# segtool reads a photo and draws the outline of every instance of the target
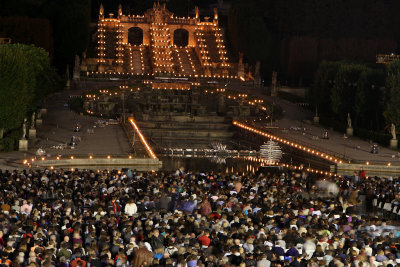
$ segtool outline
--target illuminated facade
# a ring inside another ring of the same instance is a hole
[[[175,17],[173,13],[167,10],[165,4],[155,3],[152,9],[147,10],[144,15],[123,15],[121,4],[115,17],[112,13],[106,19],[103,6],[100,7],[98,27],[98,37],[97,58],[84,58],[80,70],[90,76],[103,75],[148,76],[192,77],[237,78],[237,66],[229,62],[223,38],[222,30],[218,25],[218,14],[216,8],[212,19],[205,17],[204,22],[200,20],[198,7],[195,17]]]

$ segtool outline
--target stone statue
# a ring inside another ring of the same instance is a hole
[[[23,127],[22,131],[23,129],[23,134],[21,139],[24,140],[26,139],[26,130],[27,122],[27,118],[24,118],[23,126],[21,127]]]
[[[69,63],[68,65],[67,63],[66,72],[66,87],[69,88],[71,84],[70,77]]]
[[[347,118],[347,120],[348,128],[352,128],[352,124],[351,120],[350,113],[348,113]]]
[[[260,86],[261,84],[260,67],[260,61],[257,61],[256,63],[254,75],[254,85],[256,86]]]
[[[398,139],[396,137],[396,131],[395,126],[392,122],[391,126],[391,130],[392,138],[394,140]]]
[[[216,8],[213,9],[214,15],[214,21],[217,22],[218,22],[218,9]]]
[[[199,10],[198,6],[195,6],[195,17],[197,21],[199,18]]]
[[[118,17],[121,17],[122,15],[122,6],[123,5],[119,4],[118,9]]]
[[[75,65],[74,66],[75,68],[80,66],[80,59],[79,55],[75,55]]]
[[[255,71],[255,76],[259,76],[260,74],[260,61],[258,61],[256,62]]]
[[[76,80],[80,79],[80,57],[77,55],[75,55],[75,62],[73,72],[73,79]]]
[[[34,129],[35,127],[35,120],[36,114],[35,111],[32,115],[31,122],[31,127],[29,128]]]
[[[243,53],[241,52],[239,52],[239,65],[242,65],[243,63]]]
[[[104,15],[104,7],[101,3],[100,7],[99,12],[100,15]]]
[[[245,74],[245,70],[243,62],[243,53],[239,52],[239,56],[238,69],[238,77],[242,79],[244,79]]]
[[[277,73],[278,72],[274,71],[272,73],[272,86],[273,88],[277,86]]]

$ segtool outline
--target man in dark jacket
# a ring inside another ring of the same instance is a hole
[[[296,256],[291,259],[293,259],[290,265],[296,267],[302,267],[301,263],[300,262],[301,258],[300,256]]]
[[[153,251],[160,248],[164,249],[164,237],[161,235],[160,234],[158,229],[155,229],[153,232],[153,234],[150,240],[150,243],[152,247]]]

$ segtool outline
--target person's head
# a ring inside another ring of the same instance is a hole
[[[156,229],[153,231],[153,235],[156,237],[160,236],[159,235],[159,231],[160,230]]]

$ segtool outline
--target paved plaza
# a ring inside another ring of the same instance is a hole
[[[66,105],[71,94],[76,95],[81,94],[76,92],[64,91],[49,96],[46,101],[47,114],[43,116],[43,125],[37,127],[37,138],[29,141],[29,151],[25,152],[17,152],[2,153],[0,160],[0,168],[19,167],[23,159],[35,157],[36,150],[40,148],[45,150],[48,155],[54,157],[60,155],[65,157],[73,155],[76,157],[88,157],[89,155],[106,157],[108,155],[114,156],[117,155],[122,156],[135,155],[142,158],[145,156],[145,152],[139,140],[135,141],[136,153],[133,149],[122,127],[115,121],[111,122],[93,116],[81,115],[69,109]],[[76,136],[77,144],[74,150],[68,145],[71,141],[72,136]],[[81,127],[80,132],[73,132],[77,122]],[[54,147],[60,147],[63,145],[67,147],[63,149],[58,149]]]
[[[18,152],[2,153],[0,160],[0,168],[10,167],[19,167],[22,159],[34,157],[38,148],[42,148],[50,155],[54,157],[58,155],[84,157],[91,155],[96,156],[134,155],[141,158],[146,156],[145,150],[137,138],[135,143],[136,153],[134,152],[122,127],[115,122],[111,122],[92,116],[81,115],[69,109],[66,105],[71,95],[81,95],[81,91],[64,91],[52,95],[46,99],[47,114],[43,117],[43,125],[37,127],[37,138],[29,141],[29,152]],[[322,139],[322,134],[325,128],[320,125],[315,125],[311,123],[313,116],[311,112],[285,100],[274,97],[267,96],[260,90],[254,90],[251,94],[271,103],[279,104],[283,110],[283,119],[272,123],[278,129],[264,129],[278,136],[338,157],[343,157],[356,162],[367,162],[386,165],[389,161],[392,165],[400,165],[400,152],[384,147],[379,147],[379,154],[370,153],[371,143],[356,137],[346,137],[341,133],[329,130],[329,140]],[[77,142],[76,148],[57,149],[53,148],[65,144],[70,144],[72,136],[76,136]],[[81,132],[73,132],[77,122],[81,125]],[[243,87],[235,90],[239,92],[249,91]],[[261,128],[266,126],[265,123],[256,125]]]
[[[281,137],[289,140],[296,141],[300,144],[320,150],[322,152],[346,158],[358,162],[367,162],[379,164],[386,164],[389,162],[393,165],[400,165],[400,153],[387,147],[383,147],[379,146],[379,154],[374,154],[370,153],[371,147],[371,142],[355,137],[345,137],[343,133],[338,132],[328,129],[329,135],[329,140],[322,139],[323,132],[326,127],[319,125],[313,125],[312,122],[314,114],[310,111],[288,101],[276,97],[266,96],[266,90],[261,88],[233,87],[232,89],[240,93],[246,93],[264,100],[265,102],[277,104],[281,106],[283,110],[283,119],[276,121],[272,125],[279,128],[273,129],[263,128],[267,131]],[[255,125],[261,128],[267,125],[264,123]]]

